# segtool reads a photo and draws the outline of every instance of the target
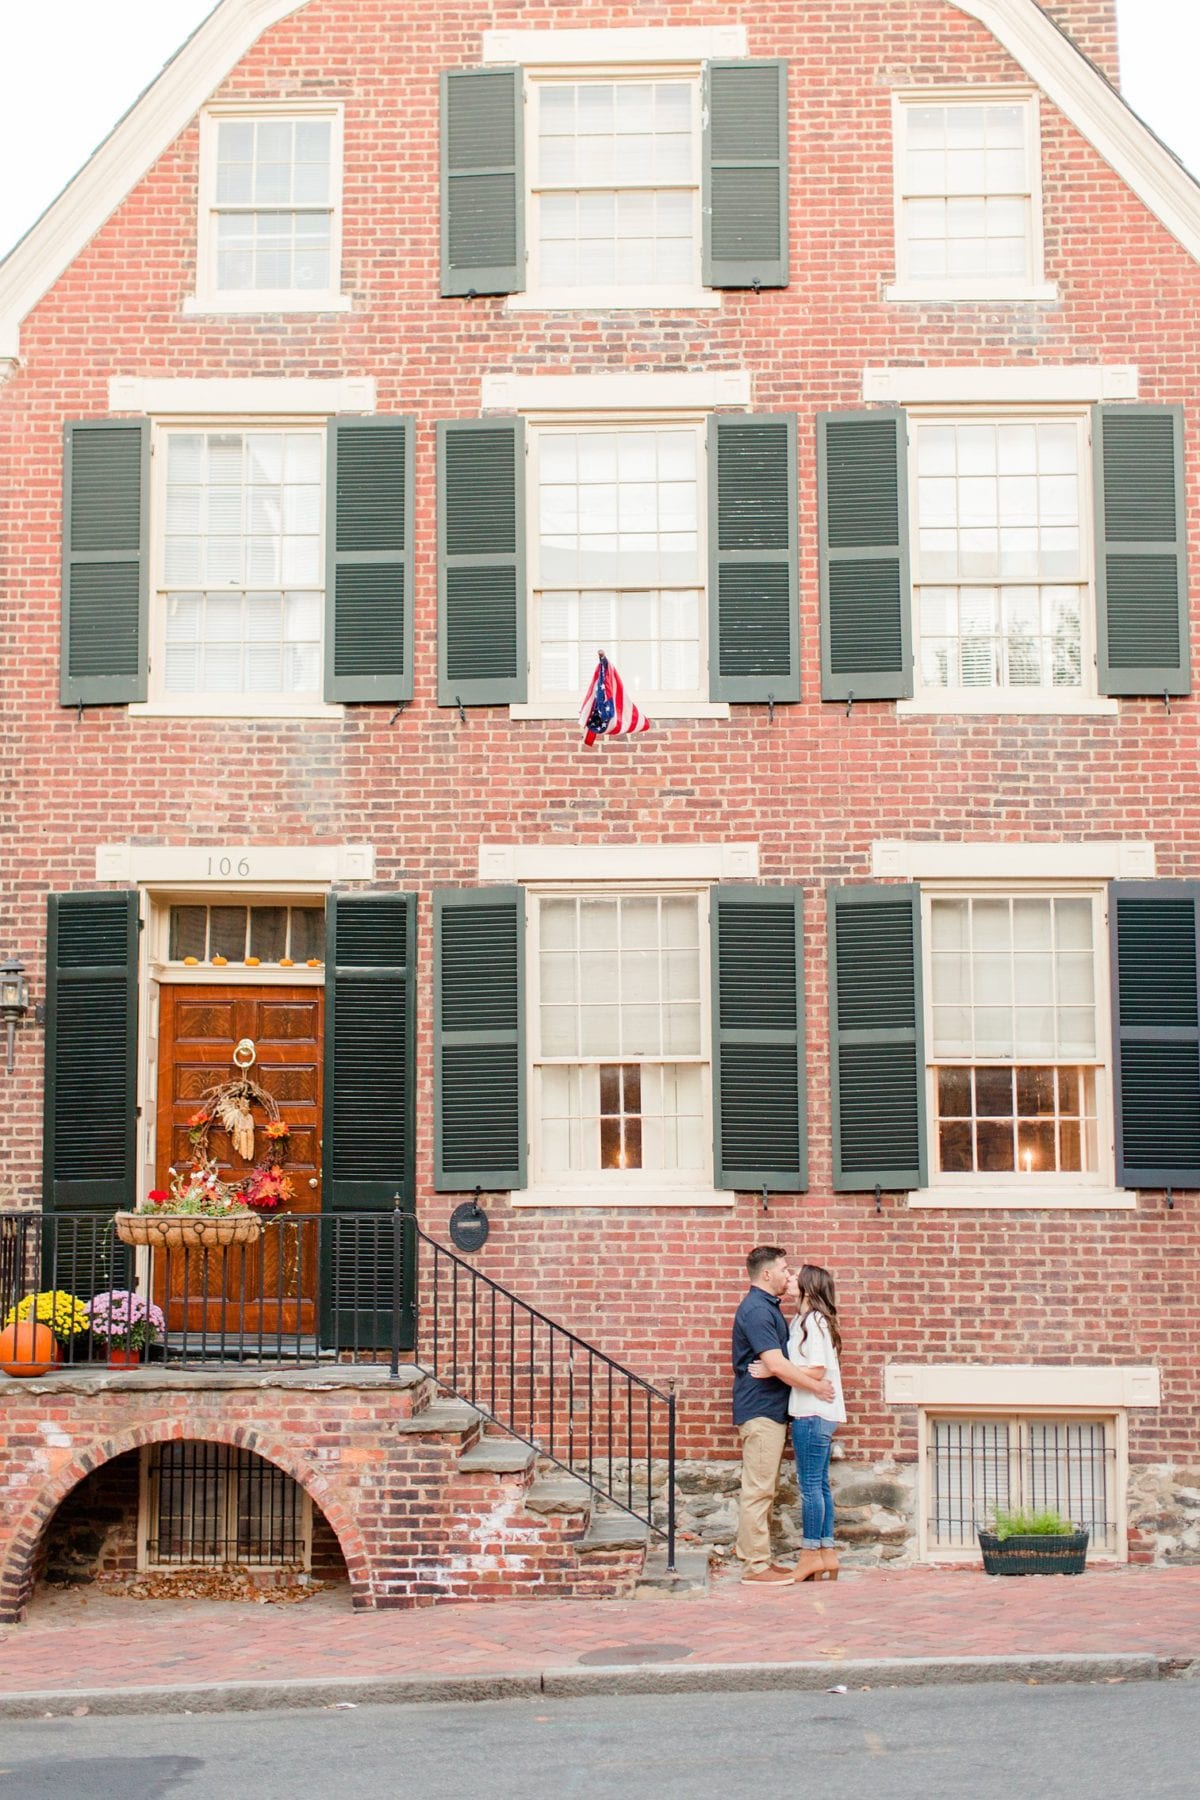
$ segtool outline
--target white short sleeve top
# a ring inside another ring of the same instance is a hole
[[[789,1413],[791,1417],[820,1417],[836,1423],[846,1423],[846,1413],[838,1357],[826,1321],[819,1313],[809,1312],[803,1319],[796,1317],[789,1330],[788,1355],[790,1361],[800,1367],[822,1365],[835,1390],[834,1399],[828,1402],[819,1399],[812,1391],[793,1387],[789,1389]]]

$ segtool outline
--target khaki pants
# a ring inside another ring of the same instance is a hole
[[[735,1551],[745,1566],[745,1573],[760,1573],[771,1565],[770,1540],[770,1513],[775,1497],[780,1467],[787,1438],[787,1424],[764,1417],[757,1417],[738,1426],[742,1450],[742,1464],[738,1532]]]

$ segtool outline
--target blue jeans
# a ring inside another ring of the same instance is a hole
[[[805,1550],[834,1546],[834,1508],[829,1477],[831,1450],[836,1426],[833,1421],[814,1416],[793,1418],[790,1425],[802,1504],[802,1546]]]

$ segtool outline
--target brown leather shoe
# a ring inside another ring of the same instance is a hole
[[[747,1583],[758,1585],[780,1586],[792,1584],[793,1572],[770,1565],[767,1569],[757,1572],[744,1573],[741,1579],[743,1584]]]
[[[826,1579],[837,1580],[839,1571],[839,1562],[837,1554],[834,1548],[823,1545],[820,1552],[822,1559]]]

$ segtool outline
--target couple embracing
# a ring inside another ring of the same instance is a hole
[[[742,1471],[736,1552],[744,1564],[743,1581],[764,1585],[780,1585],[838,1576],[829,1470],[834,1432],[846,1419],[838,1357],[841,1344],[833,1278],[825,1268],[805,1263],[797,1273],[789,1267],[786,1251],[774,1246],[757,1246],[746,1257],[751,1288],[736,1311],[733,1330],[734,1416],[742,1446]],[[770,1519],[789,1423],[802,1503],[802,1552],[794,1569],[773,1564],[770,1552]],[[798,1304],[790,1329],[781,1309],[785,1298]]]

